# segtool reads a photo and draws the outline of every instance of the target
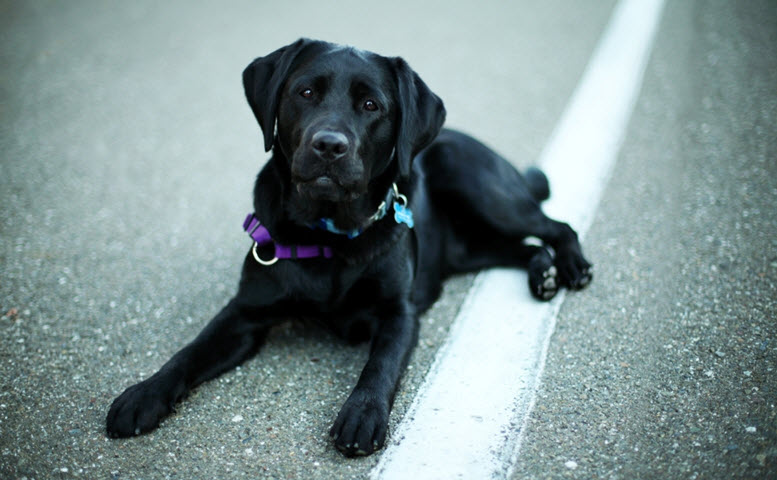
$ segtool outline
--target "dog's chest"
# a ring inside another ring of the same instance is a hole
[[[380,282],[364,274],[363,269],[350,267],[340,268],[336,266],[324,266],[324,268],[301,268],[292,276],[293,280],[287,286],[291,297],[297,305],[312,314],[319,313],[323,315],[342,314],[362,309],[366,305],[372,304],[380,295]]]

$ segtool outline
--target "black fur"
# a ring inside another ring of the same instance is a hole
[[[153,430],[191,388],[245,361],[256,353],[269,328],[290,317],[316,315],[349,341],[372,340],[370,356],[358,381],[330,430],[336,447],[346,455],[369,454],[383,446],[395,390],[418,336],[418,316],[438,298],[442,282],[448,275],[501,265],[528,268],[531,293],[541,300],[551,299],[560,286],[580,289],[591,280],[590,264],[584,259],[575,232],[567,225],[545,217],[539,203],[550,195],[547,179],[538,169],[531,169],[524,178],[511,164],[469,136],[441,128],[446,115],[442,102],[404,61],[318,41],[303,39],[252,62],[243,73],[246,97],[264,134],[265,146],[273,155],[256,179],[254,211],[278,244],[325,244],[335,251],[334,259],[281,260],[271,266],[260,266],[249,251],[244,264],[237,294],[189,345],[172,357],[155,375],[129,388],[114,401],[107,416],[107,431],[110,437],[126,437]],[[415,215],[414,229],[394,221],[392,213],[373,223],[368,221],[395,182]],[[367,228],[354,239],[308,227],[319,218],[331,218],[339,229]],[[525,244],[526,237],[539,237],[542,245]],[[259,252],[267,259],[271,252]]]

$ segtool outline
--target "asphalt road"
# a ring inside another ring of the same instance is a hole
[[[777,478],[777,382],[774,375],[777,364],[777,157],[777,54],[777,3],[768,2],[675,2],[668,2],[643,87],[621,154],[585,244],[596,263],[597,280],[585,294],[567,297],[550,350],[544,382],[530,424],[516,478],[572,477],[581,478]]]
[[[250,243],[239,228],[250,207],[252,182],[264,158],[258,129],[243,96],[239,73],[252,59],[305,35],[405,57],[447,104],[448,124],[474,134],[525,168],[537,159],[581,75],[615,1],[551,2],[338,2],[337,7],[318,2],[195,4],[188,2],[0,2],[0,448],[0,478],[198,479],[227,478],[365,478],[379,457],[345,460],[332,446],[325,433],[355,381],[367,354],[366,346],[352,347],[315,328],[290,323],[276,330],[256,360],[196,390],[155,433],[117,442],[104,438],[104,416],[114,395],[152,372],[196,333],[233,293],[241,261]],[[673,0],[666,5],[640,97],[613,174],[583,246],[596,265],[596,279],[587,290],[566,297],[552,341],[543,380],[514,475],[519,478],[777,478],[777,325],[777,53],[777,3],[767,0],[743,2]],[[442,300],[422,320],[422,337],[395,404],[391,428],[400,420],[446,334],[473,277],[452,279]]]

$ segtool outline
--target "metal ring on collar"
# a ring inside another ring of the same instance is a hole
[[[265,266],[269,266],[274,264],[278,261],[278,257],[276,256],[273,258],[269,260],[264,260],[260,258],[257,252],[257,246],[258,246],[257,242],[254,242],[254,244],[252,248],[252,252],[253,256],[258,263]]]
[[[398,199],[403,207],[407,206],[408,201],[406,196],[402,194],[399,193],[396,183],[393,183],[393,188],[395,197]]]

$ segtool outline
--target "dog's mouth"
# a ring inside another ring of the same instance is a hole
[[[326,175],[307,180],[295,180],[296,188],[299,194],[312,201],[321,201],[338,202],[351,201],[357,199],[361,194],[360,192],[343,186],[332,178]]]

